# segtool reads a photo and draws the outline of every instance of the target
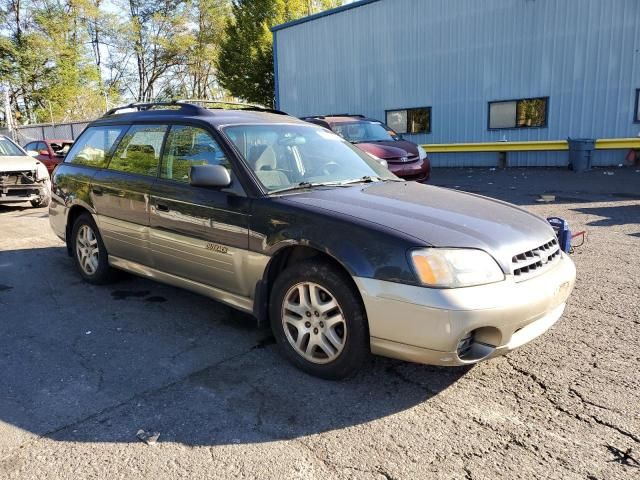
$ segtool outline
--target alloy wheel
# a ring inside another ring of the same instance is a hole
[[[296,352],[308,361],[318,364],[330,363],[338,357],[344,348],[347,338],[347,326],[342,309],[333,295],[325,288],[315,283],[307,282],[302,282],[290,287],[284,298],[281,317],[284,331],[287,339]]]
[[[85,224],[79,227],[76,240],[76,253],[79,264],[84,273],[89,276],[95,274],[99,265],[99,250],[98,241],[95,233],[91,227]]]

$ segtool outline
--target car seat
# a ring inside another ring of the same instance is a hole
[[[291,183],[287,175],[283,172],[277,169],[278,165],[276,152],[272,146],[267,146],[256,161],[254,167],[256,175],[262,184],[267,188],[272,189],[284,187],[290,185]]]

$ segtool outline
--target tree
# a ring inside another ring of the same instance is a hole
[[[126,28],[127,32],[123,37],[127,48],[134,52],[136,67],[135,77],[137,86],[136,90],[130,89],[130,93],[139,101],[152,101],[156,96],[156,91],[163,88],[160,84],[165,76],[175,67],[186,62],[185,53],[189,42],[188,27],[187,3],[183,0],[155,0],[151,1],[133,0],[128,0],[128,12],[129,16]]]
[[[269,106],[274,105],[274,86],[272,36],[270,28],[278,24],[293,20],[340,4],[339,0],[234,0],[232,7],[232,15],[225,29],[225,37],[222,42],[217,63],[218,77],[219,83],[234,96],[247,101]]]
[[[13,113],[19,123],[91,118],[101,111],[101,96],[97,78],[97,71],[87,57],[82,0],[11,0],[3,2],[0,9],[6,20],[5,28],[0,35],[0,82],[7,86]]]

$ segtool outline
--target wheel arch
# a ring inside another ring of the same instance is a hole
[[[67,217],[65,229],[65,235],[67,251],[68,255],[72,257],[72,244],[71,233],[75,222],[78,217],[84,213],[88,213],[89,215],[93,216],[92,212],[85,206],[78,204],[74,204],[76,205],[71,206],[67,214]]]
[[[312,259],[316,259],[324,261],[332,265],[343,273],[346,279],[350,284],[358,295],[358,299],[361,303],[366,317],[366,312],[363,301],[358,288],[353,278],[353,274],[345,264],[331,254],[312,246],[295,244],[297,245],[287,245],[277,250],[272,256],[266,267],[262,279],[257,283],[254,304],[254,314],[260,324],[269,321],[268,305],[272,287],[278,275],[290,265],[296,262]]]

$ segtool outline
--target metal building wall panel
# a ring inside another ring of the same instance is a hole
[[[640,0],[382,0],[277,31],[277,47],[280,108],[293,114],[360,113],[384,120],[386,109],[432,106],[432,133],[407,137],[419,143],[453,143],[460,142],[552,140],[574,137],[605,138],[636,136],[640,133],[640,124],[633,124],[635,91],[640,85]],[[549,96],[549,119],[546,128],[488,130],[488,101]],[[518,166],[566,164],[566,154],[522,153],[508,156]],[[622,152],[598,155],[598,162],[617,164]],[[475,162],[474,155],[458,154],[455,163],[469,166]]]

